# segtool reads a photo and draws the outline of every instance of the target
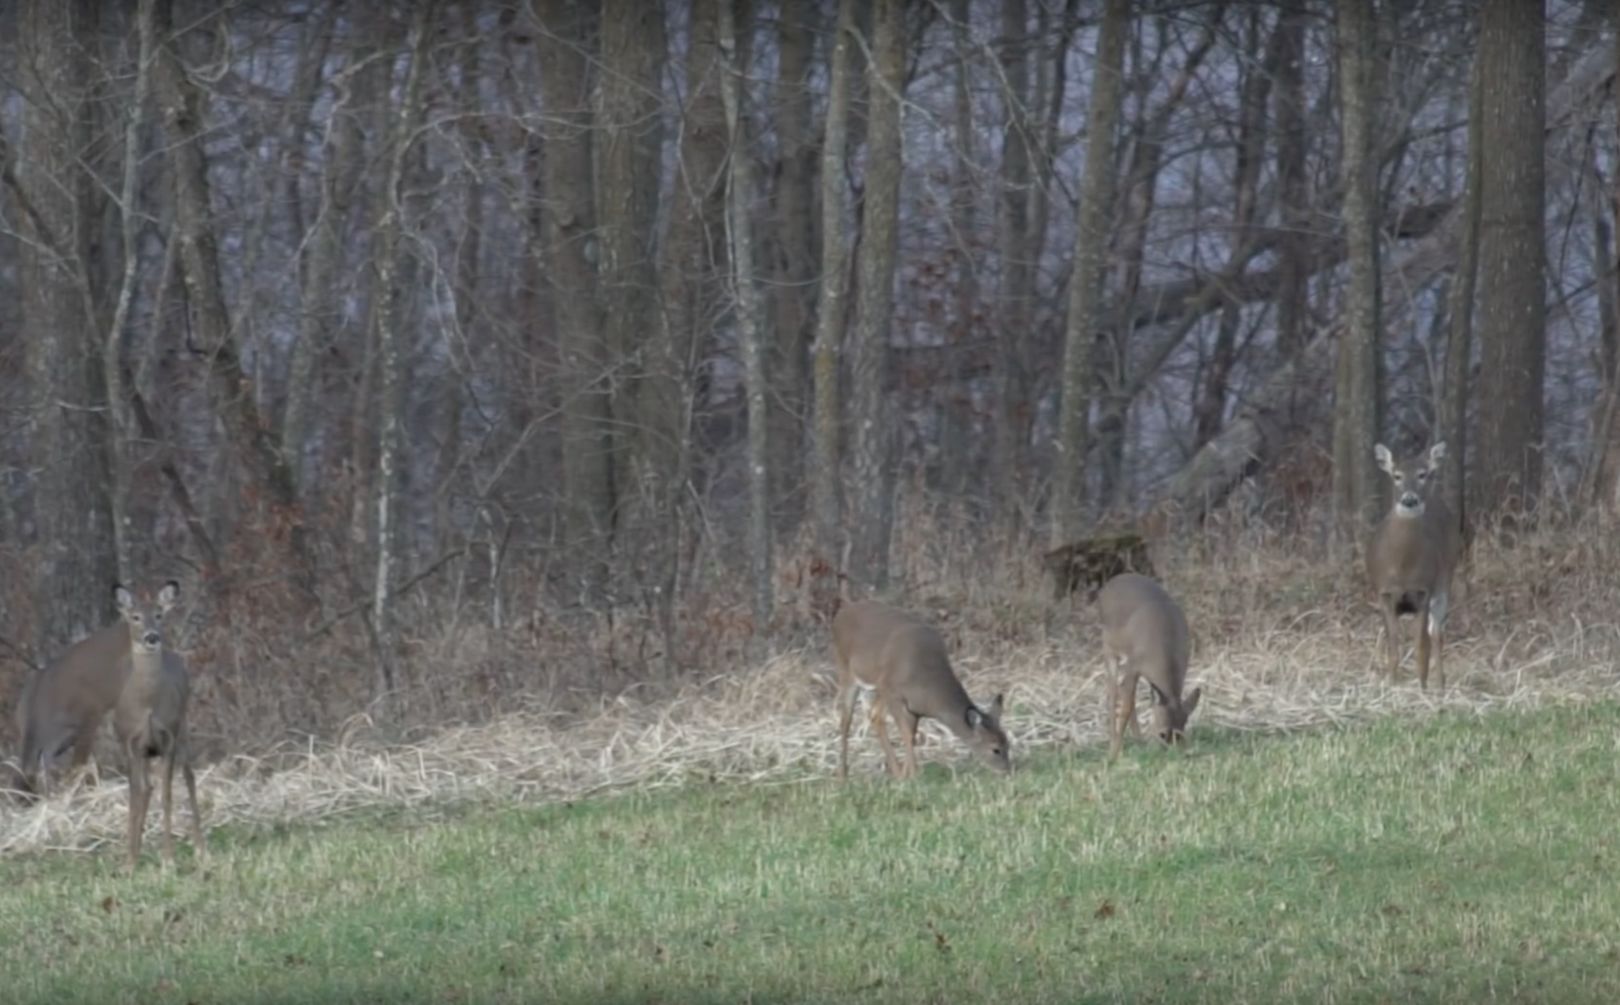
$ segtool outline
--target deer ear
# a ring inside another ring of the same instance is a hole
[[[1431,466],[1437,465],[1443,460],[1446,455],[1446,445],[1444,440],[1437,442],[1431,446],[1429,453],[1429,462]]]
[[[1183,701],[1183,708],[1185,715],[1189,717],[1199,703],[1201,696],[1201,687],[1195,687],[1186,697]]]
[[[991,702],[987,711],[990,717],[994,719],[999,720],[1002,714],[1004,705],[1004,694],[998,693]]]
[[[162,587],[157,597],[157,601],[161,609],[167,610],[175,604],[179,595],[179,583],[175,580],[169,580]]]
[[[1382,443],[1375,444],[1375,457],[1380,468],[1387,473],[1393,474],[1394,460],[1391,451]]]
[[[113,596],[116,608],[119,612],[124,612],[133,607],[133,597],[129,590],[121,584],[115,584],[113,588]]]

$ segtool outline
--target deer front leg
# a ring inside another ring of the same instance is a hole
[[[136,742],[129,745],[129,794],[128,817],[128,870],[134,873],[139,860],[145,821],[150,795],[149,767],[145,757],[142,743]]]
[[[847,779],[849,736],[853,718],[858,689],[853,679],[841,681],[835,701],[839,712],[840,755],[839,780]]]
[[[1135,721],[1135,699],[1138,676],[1135,672],[1126,671],[1120,675],[1114,683],[1111,712],[1111,727],[1110,760],[1116,759],[1122,752],[1127,719]]]
[[[1387,668],[1386,675],[1391,681],[1395,679],[1400,661],[1401,649],[1398,627],[1398,617],[1395,611],[1397,599],[1387,596],[1380,597],[1380,605],[1385,627],[1386,659]]]
[[[1416,629],[1416,651],[1417,669],[1420,689],[1426,690],[1430,659],[1430,641],[1429,620],[1430,600],[1426,595],[1423,602],[1417,606],[1415,613]]]
[[[917,737],[920,717],[901,705],[892,710],[900,733],[906,756],[907,778],[913,778],[919,773],[919,767],[916,753]]]
[[[174,835],[172,821],[173,783],[177,751],[172,746],[164,760],[162,796],[163,805],[162,812],[163,833],[162,856],[165,867],[171,867],[174,859]]]
[[[874,699],[871,716],[871,722],[884,754],[886,769],[890,777],[899,777],[900,769],[887,730],[887,701],[880,695]]]

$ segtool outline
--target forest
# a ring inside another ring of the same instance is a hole
[[[1446,441],[1446,496],[1475,541],[1562,528],[1592,536],[1620,503],[1620,290],[1616,280],[1618,19],[1601,0],[526,0],[230,0],[20,0],[0,5],[0,686],[8,705],[31,669],[113,617],[111,583],[183,579],[204,756],[299,735],[333,736],[357,715],[403,728],[481,720],[527,702],[742,671],[792,647],[825,648],[824,615],[840,594],[885,593],[960,608],[982,576],[1044,599],[1041,553],[1097,533],[1143,533],[1160,561],[1227,534],[1334,565],[1350,583],[1360,539],[1389,502],[1374,444],[1404,455]]]

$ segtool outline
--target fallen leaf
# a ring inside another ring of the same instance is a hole
[[[1094,918],[1099,919],[1106,919],[1113,918],[1116,914],[1116,908],[1112,901],[1106,899],[1094,910]]]

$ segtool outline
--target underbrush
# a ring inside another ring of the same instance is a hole
[[[751,637],[739,597],[694,591],[680,620],[686,670],[663,670],[649,622],[534,608],[499,631],[473,619],[472,607],[437,609],[431,593],[412,595],[399,693],[385,710],[369,704],[367,651],[343,623],[310,642],[297,660],[274,656],[272,624],[233,617],[230,633],[196,622],[182,643],[198,680],[192,727],[203,756],[201,787],[210,824],[319,820],[382,804],[427,809],[487,800],[556,801],[627,787],[658,787],[693,779],[778,779],[830,773],[836,756],[830,659],[824,629],[788,591],[770,635]],[[1299,730],[1372,718],[1529,707],[1620,695],[1620,565],[1615,534],[1595,521],[1528,533],[1484,533],[1472,543],[1445,644],[1448,690],[1419,692],[1409,670],[1393,684],[1378,677],[1380,627],[1354,550],[1240,521],[1158,542],[1152,551],[1158,573],[1185,606],[1196,637],[1191,678],[1206,695],[1191,727],[1266,732]],[[895,553],[903,585],[892,597],[939,623],[970,692],[981,699],[1005,690],[1015,758],[1046,747],[1092,747],[1103,738],[1103,670],[1093,612],[1083,598],[1054,604],[1034,550],[978,541],[924,511],[900,522]],[[42,848],[94,848],[117,838],[125,787],[110,778],[39,807],[0,806],[0,853]],[[961,752],[944,731],[933,731],[926,757],[954,761]],[[877,761],[874,742],[857,735],[853,747],[869,766]]]

